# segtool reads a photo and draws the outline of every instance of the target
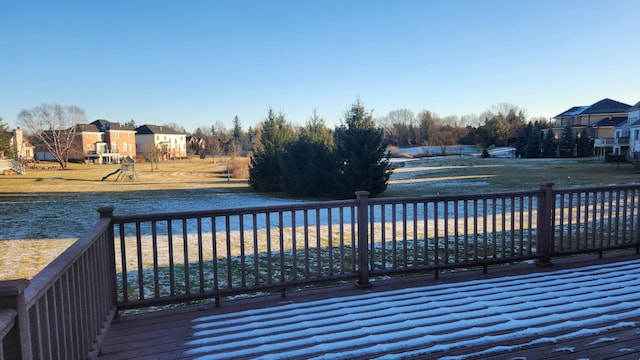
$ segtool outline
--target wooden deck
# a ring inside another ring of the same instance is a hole
[[[125,316],[111,325],[103,345],[100,359],[157,359],[326,358],[370,359],[374,358],[467,359],[639,359],[640,353],[640,257],[627,253],[600,259],[594,257],[557,261],[550,267],[541,267],[532,264],[490,268],[486,275],[480,269],[443,274],[436,280],[430,275],[374,282],[373,288],[359,289],[352,285],[286,293],[286,297],[270,296],[224,302],[217,308],[212,305],[191,307]],[[509,290],[535,282],[534,293],[526,295]],[[503,295],[490,303],[475,295],[478,290],[487,295]],[[433,289],[433,297],[449,294],[450,300],[431,303],[429,289]],[[465,327],[455,335],[445,328],[457,322]],[[411,296],[421,291],[427,292],[417,303],[407,304]],[[551,284],[549,279],[557,277],[563,284]],[[591,274],[592,269],[602,269],[598,275]],[[370,321],[379,322],[375,327],[369,326]],[[604,290],[597,284],[609,284]],[[559,303],[551,310],[553,300]],[[626,269],[639,269],[637,274]],[[609,273],[619,275],[608,279]]]

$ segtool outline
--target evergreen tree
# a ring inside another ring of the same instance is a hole
[[[344,124],[337,128],[334,134],[335,152],[337,167],[337,175],[333,193],[339,197],[353,197],[355,192],[359,190],[366,190],[372,195],[380,194],[386,189],[388,180],[392,171],[386,149],[387,145],[383,138],[383,132],[375,127],[371,113],[366,111],[358,99],[344,115]]]
[[[543,157],[550,158],[557,157],[557,143],[552,129],[547,129],[544,142],[543,145]]]
[[[237,152],[244,150],[248,147],[246,145],[249,141],[247,134],[243,132],[240,120],[238,116],[236,115],[233,120],[232,139]]]
[[[588,129],[585,127],[576,141],[577,155],[579,157],[588,157],[593,156],[593,144],[588,134]]]
[[[13,150],[11,145],[12,133],[7,124],[3,122],[3,118],[0,116],[0,153],[3,153],[6,158],[13,158]]]
[[[526,156],[526,148],[529,132],[532,131],[525,126],[520,129],[519,128],[518,134],[516,138],[514,146],[515,148],[515,154],[516,158],[521,158]]]
[[[131,119],[123,124],[123,127],[131,129],[135,129],[137,127],[134,119],[132,117]]]
[[[560,157],[574,157],[574,149],[576,144],[576,140],[571,125],[568,125],[564,127],[561,137],[558,142],[558,152]]]
[[[542,136],[541,132],[537,123],[532,130],[527,141],[526,150],[526,158],[539,158],[541,154]]]
[[[300,133],[297,140],[287,146],[286,151],[280,158],[280,166],[282,173],[287,175],[283,178],[283,189],[291,195],[302,196],[316,196],[330,193],[333,186],[332,182],[335,177],[336,166],[333,155],[333,138],[331,132],[326,126],[323,120],[314,112],[313,116]]]
[[[249,184],[255,191],[282,191],[283,177],[279,164],[279,158],[285,151],[288,144],[295,140],[295,133],[291,125],[285,121],[284,115],[280,114],[276,116],[270,107],[267,117],[261,127],[261,132],[260,143],[257,147],[251,159],[249,170]]]

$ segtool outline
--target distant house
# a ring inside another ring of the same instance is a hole
[[[597,156],[603,159],[608,155],[626,155],[629,147],[629,138],[628,129],[625,124],[627,122],[628,110],[632,107],[630,105],[606,98],[588,106],[575,106],[554,117],[556,121],[556,127],[552,128],[555,134],[561,133],[566,126],[570,126],[575,134],[580,134],[586,128],[590,137],[594,139],[595,152]]]
[[[119,163],[123,158],[136,156],[136,147],[135,130],[130,128],[123,127],[121,124],[102,119],[99,119],[89,124],[80,124],[76,125],[76,139],[78,139],[70,155],[70,159],[77,160],[82,160],[93,163]]]
[[[22,162],[30,161],[34,159],[35,151],[35,147],[24,136],[23,129],[18,128],[13,131],[13,134],[10,143],[12,147],[14,160]]]
[[[203,138],[198,138],[197,136],[193,135],[187,135],[186,139],[188,146],[188,150],[192,152],[194,154],[204,154],[207,144],[206,140]]]
[[[136,128],[136,145],[138,153],[144,157],[153,152],[157,154],[161,159],[166,160],[187,157],[187,142],[186,140],[187,134],[167,126],[145,125]]]
[[[640,101],[633,106],[628,110],[629,141],[631,149],[633,153],[640,153]]]

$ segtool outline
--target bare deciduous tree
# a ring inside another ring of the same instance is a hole
[[[60,164],[63,169],[67,168],[68,163],[70,156],[74,150],[78,151],[76,142],[77,125],[83,123],[87,123],[85,111],[76,105],[64,106],[57,104],[42,104],[31,109],[23,109],[18,116],[18,122],[34,136],[38,143],[47,152]]]
[[[144,160],[150,163],[152,172],[154,169],[154,163],[156,170],[158,167],[158,163],[161,157],[162,152],[159,148],[151,144],[147,144],[138,149],[138,154],[142,156]]]

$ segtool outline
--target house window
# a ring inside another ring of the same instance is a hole
[[[638,140],[639,138],[640,140],[640,129],[636,129],[635,131],[634,129],[634,139]]]
[[[157,142],[158,141],[160,140],[160,136],[158,134],[156,137]]]
[[[117,153],[118,151],[117,143],[112,143],[114,144],[111,144],[112,151],[113,153]]]

